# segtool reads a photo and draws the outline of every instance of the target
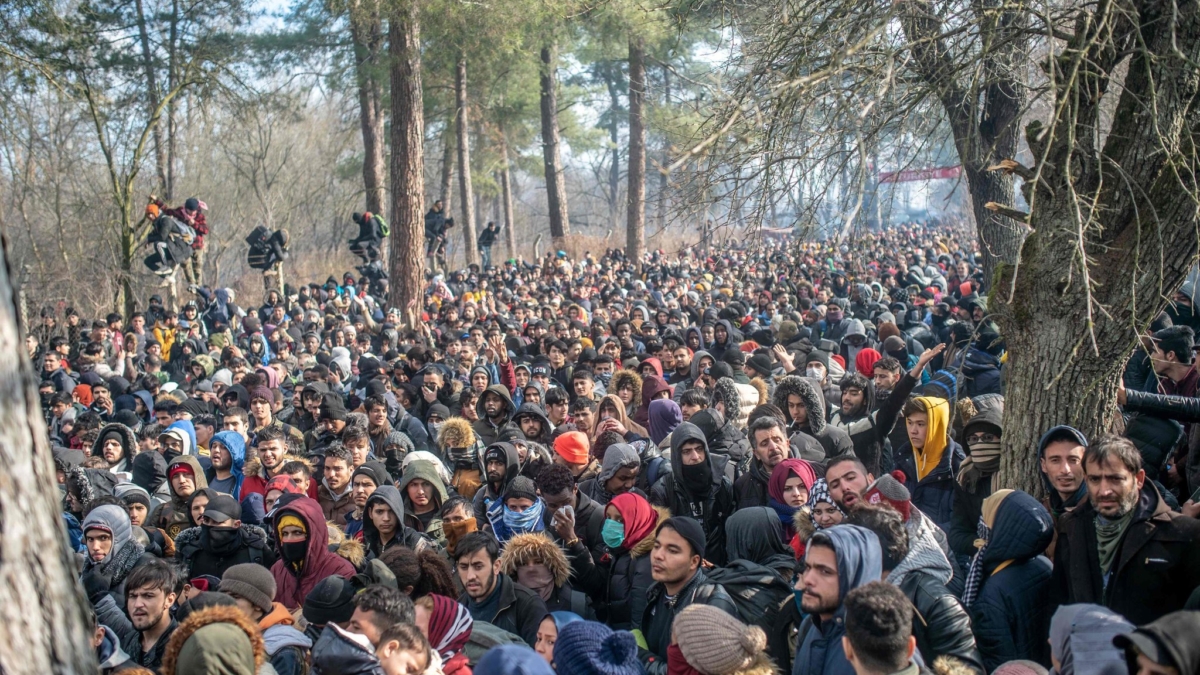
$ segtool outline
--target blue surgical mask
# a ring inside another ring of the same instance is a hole
[[[618,548],[623,544],[625,537],[625,529],[623,523],[610,519],[606,519],[603,525],[601,533],[602,538],[606,545],[613,549]]]

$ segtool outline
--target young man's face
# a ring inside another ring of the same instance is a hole
[[[666,584],[679,584],[689,579],[699,565],[699,556],[693,555],[691,545],[672,528],[661,528],[657,536],[650,557],[652,576],[654,581]]]
[[[387,407],[375,405],[369,408],[368,413],[369,422],[372,427],[382,427],[387,420]]]
[[[1083,473],[1082,460],[1085,448],[1076,442],[1064,440],[1046,444],[1040,464],[1042,472],[1046,474],[1057,492],[1063,495],[1073,495],[1079,488],[1083,481]]]
[[[168,611],[175,599],[175,593],[167,593],[162,589],[143,587],[143,588],[128,590],[126,596],[126,608],[134,628],[139,631],[145,631],[158,625],[162,621],[170,619]]]
[[[90,529],[85,534],[85,542],[89,556],[93,562],[99,562],[103,560],[111,553],[113,544],[112,534],[96,529]]]
[[[367,458],[371,450],[369,439],[365,438],[357,438],[346,441],[345,445],[351,452],[353,457],[352,462],[354,467],[360,466],[367,461]]]
[[[926,442],[928,430],[928,414],[924,412],[914,412],[905,418],[906,426],[908,437],[913,448],[923,448]]]
[[[485,548],[461,557],[456,561],[456,568],[460,580],[468,596],[476,600],[485,599],[491,593],[496,576],[499,572],[499,560],[491,561]]]
[[[339,493],[348,485],[352,471],[350,464],[343,459],[339,458],[333,458],[325,460],[324,473],[325,479],[331,490]]]
[[[285,459],[287,452],[286,443],[281,439],[273,439],[260,442],[257,447],[258,454],[260,462],[269,472],[273,470],[278,469]]]
[[[272,418],[272,406],[270,402],[262,398],[256,398],[251,400],[250,405],[250,412],[260,425],[269,424]]]
[[[894,373],[885,369],[875,367],[873,374],[874,384],[877,392],[890,392],[896,385],[901,377],[900,373]]]
[[[820,615],[829,614],[836,611],[840,604],[840,592],[836,554],[832,549],[826,546],[809,546],[805,555],[806,570],[798,578],[796,589],[803,591],[801,605],[805,612]]]

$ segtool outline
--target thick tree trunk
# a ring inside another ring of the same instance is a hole
[[[476,240],[475,209],[471,170],[466,81],[466,53],[460,53],[456,66],[455,77],[456,111],[456,123],[460,196],[462,204],[462,230],[465,244],[464,251],[467,265],[480,263]]]
[[[365,0],[350,7],[350,29],[355,55],[355,70],[359,96],[361,132],[364,146],[363,179],[367,210],[373,213],[382,213],[384,209],[385,176],[384,143],[384,122],[379,79],[381,75],[379,58],[383,40],[382,23],[377,4],[372,0]]]
[[[657,229],[660,234],[665,230],[668,199],[668,176],[665,168],[670,165],[669,145],[669,138],[664,134],[662,144],[660,166],[658,172],[658,202],[656,211]],[[664,93],[664,107],[670,106],[671,100],[671,72],[668,66],[664,64],[663,71]]]
[[[5,478],[0,483],[0,662],[6,675],[80,675],[97,672],[97,664],[85,624],[85,601],[76,581],[77,572],[73,553],[68,550],[46,427],[43,420],[32,367],[24,354],[24,340],[17,322],[18,315],[16,282],[5,250],[5,262],[0,267],[0,399],[4,406],[0,421],[0,466],[5,467]]]
[[[143,73],[146,88],[148,109],[157,110],[160,102],[160,98],[152,50],[150,44],[143,0],[136,0],[135,5],[139,35],[139,43],[141,48]],[[165,189],[167,183],[166,156],[161,124],[155,123],[153,130],[153,140],[156,174],[158,178],[160,191]]]
[[[392,191],[392,228],[389,264],[389,305],[404,310],[407,327],[416,329],[419,323],[424,275],[424,189],[423,144],[424,134],[419,11],[416,0],[406,0],[395,4],[389,23],[389,54],[391,59],[392,145],[391,171]]]
[[[603,72],[610,98],[608,126],[610,149],[610,159],[608,175],[608,206],[609,226],[614,232],[619,231],[620,151],[619,127],[621,118],[619,80],[620,69],[618,64],[610,63],[603,66]]]
[[[645,51],[643,38],[631,35],[628,48],[629,58],[629,144],[627,240],[626,254],[640,273],[645,247],[645,187],[646,137],[644,113],[645,95]]]
[[[440,178],[438,198],[443,203],[443,214],[450,215],[453,192],[452,187],[455,159],[454,126],[448,123],[442,135],[442,158],[440,168]]]
[[[501,159],[501,167],[499,172],[501,192],[503,217],[503,223],[509,258],[517,258],[516,240],[515,236],[513,202],[510,173],[509,153],[505,129],[501,125],[499,136]]]
[[[541,48],[540,97],[541,127],[550,225],[553,246],[560,250],[565,244],[565,236],[569,231],[569,221],[565,183],[559,145],[560,141],[557,106],[556,45],[546,45]]]

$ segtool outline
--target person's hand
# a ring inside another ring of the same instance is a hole
[[[773,354],[783,367],[785,371],[789,373],[795,370],[794,359],[787,351],[783,345],[777,344],[772,349]]]
[[[111,586],[110,581],[100,573],[98,567],[88,572],[83,574],[80,580],[88,600],[94,605],[104,598],[102,597],[111,590]]]
[[[425,401],[431,404],[435,402],[437,398],[437,393],[436,388],[431,389],[429,384],[424,384],[422,387],[422,394]]]
[[[502,336],[497,335],[488,338],[489,350],[490,351],[494,352],[495,356],[499,363],[506,363],[508,360],[508,352]]]
[[[930,361],[945,350],[947,345],[945,343],[941,343],[930,349],[923,352],[914,366],[910,373],[914,378],[919,377],[921,373]]]
[[[1127,395],[1126,388],[1123,382],[1123,378],[1119,378],[1118,382],[1117,401],[1118,405],[1124,406],[1127,401]]]
[[[628,432],[626,428],[617,418],[609,418],[602,423],[603,431],[614,431],[623,436]]]
[[[572,540],[576,537],[574,533],[575,519],[573,509],[568,509],[564,507],[557,510],[552,519],[552,525],[556,533],[562,541],[567,542]]]
[[[1190,518],[1195,518],[1200,517],[1200,503],[1197,503],[1189,499],[1186,503],[1182,505],[1181,510],[1182,514]]]

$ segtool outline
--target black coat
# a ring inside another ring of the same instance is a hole
[[[257,526],[243,524],[240,529],[239,540],[218,551],[209,541],[202,527],[195,527],[184,530],[175,539],[175,560],[184,566],[189,578],[205,575],[221,578],[227,569],[237,564],[254,563],[268,568],[275,563],[276,557],[273,548],[264,531]]]
[[[961,604],[937,578],[930,574],[916,573],[905,576],[898,588],[907,596],[914,606],[913,634],[924,660],[930,664],[939,656],[948,655],[959,659],[968,667],[981,675],[985,672],[981,655],[977,648],[968,613]]]
[[[965,455],[958,443],[951,439],[944,451],[938,465],[922,479],[917,480],[916,462],[911,444],[907,444],[896,454],[896,468],[904,473],[906,477],[905,486],[908,490],[913,504],[945,531],[950,529],[957,475]]]
[[[536,644],[538,627],[548,612],[545,604],[537,593],[517,583],[506,575],[499,574],[496,582],[499,587],[495,592],[500,594],[496,615],[489,620],[485,617],[476,617],[476,620],[486,620],[497,627],[522,637],[531,647]],[[458,601],[469,608],[472,599],[464,592]]]
[[[672,473],[663,476],[651,491],[651,504],[665,506],[673,516],[685,516],[695,518],[704,529],[707,538],[705,559],[717,565],[722,565],[726,562],[725,521],[734,511],[736,507],[732,483],[724,474],[725,456],[706,452],[706,458],[709,463],[712,480],[709,494],[704,496],[692,495],[684,484],[682,462],[672,464]],[[684,422],[672,434],[672,453],[677,456],[685,440],[705,440],[701,431],[694,425]]]
[[[1105,587],[1099,561],[1094,522],[1096,514],[1090,502],[1084,503],[1061,519],[1059,537],[1056,544],[1049,613],[1062,604],[1085,603],[1102,604],[1137,625],[1149,623],[1170,612],[1182,609],[1192,590],[1200,586],[1200,521],[1171,511],[1148,481],[1144,486],[1133,519],[1125,533]]]
[[[693,577],[676,596],[674,602],[666,601],[663,584],[656,583],[649,591],[641,625],[650,656],[643,664],[648,675],[664,675],[667,671],[667,652],[671,639],[672,626],[676,617],[691,604],[704,604],[722,609],[732,616],[741,620],[736,607],[723,587],[708,581],[703,569],[698,569]]]
[[[1046,637],[1050,631],[1047,590],[1051,575],[1051,562],[1041,554],[1054,538],[1053,516],[1034,498],[1023,492],[1013,492],[1002,501],[994,517],[989,543],[981,558],[985,577],[978,595],[969,608],[977,644],[989,672],[1006,662],[1021,659],[1049,664]],[[1013,561],[997,571],[1007,561]]]

